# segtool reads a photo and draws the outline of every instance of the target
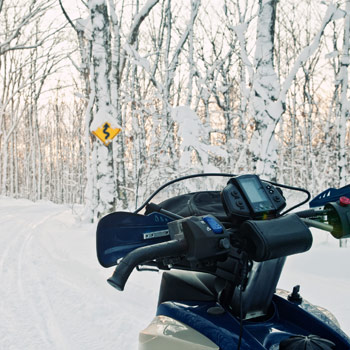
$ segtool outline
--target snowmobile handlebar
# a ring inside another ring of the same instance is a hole
[[[247,220],[236,230],[227,230],[218,220],[211,216],[198,217],[194,216],[173,221],[168,224],[172,240],[138,248],[127,254],[118,264],[112,276],[108,279],[108,283],[122,292],[133,269],[139,265],[149,263],[154,260],[161,261],[167,258],[175,258],[175,268],[181,268],[177,260],[182,258],[181,263],[191,270],[197,270],[200,265],[206,271],[206,264],[210,261],[210,266],[215,266],[217,261],[229,254],[232,248],[245,251],[252,260],[259,262],[303,252],[311,248],[312,242],[312,236],[306,224],[295,214],[291,214],[271,220]],[[236,238],[240,243],[236,248],[231,247],[230,240],[231,236]]]
[[[333,203],[332,207],[325,210],[306,210],[268,220],[248,220],[243,222],[236,234],[246,243],[239,248],[244,250],[252,260],[260,262],[307,251],[312,246],[312,236],[307,227],[312,227],[331,232],[334,237],[338,238],[349,237],[349,227],[344,221],[348,222],[350,215],[350,207],[338,207]],[[204,229],[198,226],[202,220],[199,216],[174,220],[168,228],[177,230],[181,227],[179,232],[175,232],[175,236],[186,234],[182,238],[138,248],[130,252],[119,262],[112,276],[108,279],[108,283],[122,292],[133,269],[139,265],[155,260],[159,261],[164,258],[185,257],[189,260],[197,261],[205,257],[207,258],[226,253],[229,247],[224,244],[229,242],[226,230],[224,232],[225,238],[213,238],[210,234],[206,237]],[[319,221],[319,217],[327,217],[327,223]]]
[[[161,243],[148,246],[141,247],[134,250],[125,256],[120,262],[115,269],[114,273],[107,281],[110,285],[119,290],[123,291],[126,283],[131,273],[135,267],[142,263],[155,259],[164,258],[172,256],[177,256],[181,255],[187,251],[187,245],[185,241],[181,240],[173,240]]]
[[[231,179],[221,193],[221,200],[229,221],[227,226],[213,215],[210,214],[183,217],[166,210],[158,205],[153,205],[152,211],[162,213],[168,216],[166,222],[169,230],[157,231],[163,237],[169,236],[170,240],[160,243],[154,243],[144,246],[144,237],[139,241],[142,245],[124,255],[108,255],[109,248],[117,243],[124,242],[123,235],[111,235],[112,239],[98,247],[104,267],[109,267],[114,256],[118,258],[123,256],[112,275],[107,282],[120,291],[124,290],[125,285],[134,268],[142,264],[156,266],[162,269],[170,265],[175,268],[215,273],[217,263],[224,262],[234,249],[244,251],[251,260],[261,262],[307,251],[312,246],[312,235],[309,228],[313,227],[330,232],[336,239],[350,237],[350,199],[346,197],[341,197],[335,202],[326,202],[322,210],[312,209],[286,214],[298,206],[302,205],[305,201],[281,213],[286,205],[286,200],[281,190],[273,186],[290,187],[260,180],[257,175],[243,175]],[[100,228],[101,237],[110,236],[111,230]],[[138,220],[143,222],[136,213],[130,214],[133,220]],[[116,219],[125,219],[125,215],[118,214]],[[105,220],[110,226],[114,221],[112,216],[110,220]],[[130,224],[127,220],[126,227]]]

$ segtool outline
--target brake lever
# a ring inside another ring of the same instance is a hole
[[[159,272],[160,270],[156,268],[145,267],[141,267],[144,265],[137,265],[136,268],[137,271],[142,272],[146,271],[155,272]]]

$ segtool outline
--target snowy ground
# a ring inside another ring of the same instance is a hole
[[[99,266],[95,252],[95,225],[81,223],[69,207],[56,205],[49,202],[34,203],[24,200],[0,199],[0,349],[64,349],[79,350],[112,348],[122,350],[136,349],[138,332],[148,324],[154,315],[160,278],[160,273],[133,273],[123,293],[116,291],[105,282],[114,269],[105,269]],[[308,253],[288,258],[279,287],[290,290],[295,284],[300,284],[303,297],[332,311],[338,319],[344,331],[350,335],[350,303],[349,299],[350,283],[350,249],[339,249],[337,241],[320,232],[315,239],[314,248]]]

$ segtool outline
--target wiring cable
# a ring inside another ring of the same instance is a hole
[[[176,178],[166,183],[161,186],[149,196],[141,206],[134,211],[134,213],[139,213],[143,209],[144,209],[149,202],[161,191],[167,187],[175,183],[185,180],[200,177],[234,177],[238,175],[227,173],[200,173],[198,174],[194,174]],[[309,191],[303,188],[286,185],[281,184],[274,182],[266,180],[261,180],[271,184],[275,186],[305,193],[308,196],[305,200],[293,206],[282,213],[278,216],[286,215],[285,214],[301,206],[309,201],[311,197],[311,195]]]
[[[240,322],[240,329],[237,350],[240,350],[243,336],[243,292],[245,289],[246,280],[248,275],[249,269],[250,271],[251,266],[247,257],[246,255],[243,262],[243,264],[241,274],[241,279],[239,287],[239,302]]]
[[[178,182],[189,179],[199,177],[207,177],[211,176],[224,177],[233,177],[237,176],[235,174],[223,173],[202,173],[198,174],[194,174],[181,177],[177,178],[166,183],[160,187],[150,195],[142,205],[133,212],[137,213],[141,211],[157,194],[165,188],[177,182]]]
[[[311,197],[311,195],[309,191],[305,189],[298,187],[287,185],[282,184],[262,179],[262,181],[267,182],[275,186],[288,189],[290,190],[302,192],[306,194],[307,196],[307,198],[301,202],[295,205],[283,212],[284,213],[279,214],[279,216],[282,216],[291,211],[301,206],[309,201]]]

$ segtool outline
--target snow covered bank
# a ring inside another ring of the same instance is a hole
[[[117,292],[106,283],[106,279],[111,275],[113,269],[103,269],[97,262],[95,250],[95,224],[82,224],[67,206],[61,206],[46,202],[33,203],[29,201],[0,198],[0,349],[64,349],[79,350],[112,348],[120,350],[136,349],[139,330],[143,329],[151,320],[155,312],[160,275],[156,273],[133,273],[123,293]],[[314,303],[325,307],[332,311],[338,319],[346,333],[350,334],[350,304],[348,295],[350,290],[350,249],[337,249],[337,242],[331,238],[326,239],[325,233],[320,233],[312,250],[306,254],[289,257],[279,287],[290,290],[295,284],[300,284],[302,296]]]

